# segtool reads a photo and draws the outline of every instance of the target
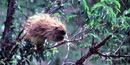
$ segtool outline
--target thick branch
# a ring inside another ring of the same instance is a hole
[[[95,46],[94,39],[92,40],[92,44],[93,44],[91,48],[89,49],[88,53],[83,56],[77,61],[76,62],[75,64],[78,65],[83,65],[84,61],[90,56],[94,54],[97,54],[98,52],[98,48],[102,47],[104,44],[105,46],[105,44],[107,41],[108,40],[113,36],[111,35],[110,35],[105,38],[103,39],[105,40],[103,40],[98,44]],[[112,33],[117,33],[119,31],[117,30],[116,30]]]
[[[97,49],[104,45],[105,45],[105,44],[107,41],[108,40],[113,36],[111,35],[108,36],[102,41],[97,45],[96,44],[95,49]],[[117,33],[119,31],[117,30],[116,30],[112,33]]]
[[[6,20],[4,24],[5,24],[4,33],[3,31],[2,41],[5,41],[6,37],[7,39],[7,34],[8,32],[13,30],[13,28],[9,27],[13,24],[12,23],[13,18],[14,20],[13,15],[15,11],[14,6],[15,0],[8,0],[8,6],[7,13]]]
[[[4,23],[5,27],[2,35],[2,41],[1,39],[2,43],[1,46],[3,54],[0,56],[5,55],[2,57],[6,58],[5,57],[7,58],[5,61],[11,60],[11,57],[9,57],[9,52],[7,52],[11,50],[9,49],[13,49],[12,48],[15,43],[11,40],[13,39],[10,38],[14,28],[10,26],[13,25],[13,22],[12,22],[14,18],[13,15],[15,12],[14,3],[15,5],[15,0],[8,0],[8,7],[7,12],[6,21]]]
[[[92,55],[92,54],[89,50],[89,52],[78,60],[77,60],[75,64],[78,65],[83,65],[83,63],[86,59]]]
[[[104,45],[105,45],[106,41],[110,39],[112,36],[113,35],[110,35],[108,36],[101,42],[96,46],[95,45],[95,49],[97,49]]]

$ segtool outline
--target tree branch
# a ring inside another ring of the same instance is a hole
[[[64,0],[60,0],[62,1],[59,1],[56,8],[53,9],[48,13],[53,14],[54,13],[62,7],[61,4],[62,4],[66,1]]]
[[[76,61],[75,65],[83,65],[83,63],[88,57],[92,55],[92,53],[90,51],[78,60]]]
[[[13,15],[15,11],[14,5],[15,1],[16,0],[8,0],[8,7],[7,12],[6,21],[4,22],[5,26],[3,33],[2,40],[4,43],[6,38],[7,38],[7,34],[8,32],[13,30],[14,29],[9,26],[13,25],[12,21],[14,18],[13,19]]]
[[[127,37],[128,36],[124,37],[123,41],[121,43],[114,53],[115,54],[116,54],[124,43],[127,38]]]
[[[13,54],[8,55],[10,54],[9,53],[10,49],[14,48],[13,45],[15,45],[16,41],[15,43],[14,41],[11,37],[12,34],[14,30],[13,31],[14,27],[10,27],[13,25],[13,22],[12,22],[14,18],[13,15],[15,12],[15,7],[14,9],[15,1],[16,0],[8,0],[8,5],[7,12],[6,21],[4,23],[5,27],[2,35],[2,41],[1,39],[2,43],[1,46],[3,54],[4,56],[5,54],[4,58],[7,60],[4,61],[8,61],[11,60],[12,55],[11,57],[9,56]],[[12,53],[12,52],[11,51],[11,53]],[[7,58],[5,58],[5,57],[6,57]]]
[[[105,45],[106,41],[110,39],[112,36],[113,35],[110,35],[108,36],[101,42],[99,44],[95,46],[95,49],[97,49],[104,45]],[[119,31],[117,30],[116,30],[112,33],[117,33]]]
[[[105,40],[103,40],[98,44],[95,46],[94,39],[92,40],[92,44],[93,44],[91,48],[89,49],[88,53],[83,56],[78,60],[76,61],[75,65],[83,65],[84,61],[90,56],[94,54],[97,54],[98,52],[98,48],[103,47],[101,46],[105,45],[106,41],[110,39],[112,36],[113,35],[109,35],[105,38],[103,39]],[[119,30],[116,30],[112,33],[117,33],[118,31]]]
[[[83,39],[85,37],[81,36],[83,37],[77,39],[71,40],[65,40],[56,45],[53,46],[45,49],[45,50],[57,47],[64,44],[68,42],[75,42]]]
[[[70,52],[70,44],[67,44],[67,51],[66,55],[63,60],[62,65],[66,65],[66,62]]]
[[[17,41],[21,41],[20,37],[21,35],[24,31],[24,29],[22,29],[19,33],[16,39]]]

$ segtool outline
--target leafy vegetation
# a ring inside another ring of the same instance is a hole
[[[79,65],[83,65],[81,64],[88,65],[129,65],[130,63],[130,52],[129,54],[130,48],[129,50],[130,44],[130,5],[130,1],[128,0],[96,0],[98,1],[93,0],[89,1],[90,0],[5,0],[1,0],[0,3],[1,8],[0,9],[0,39],[1,37],[0,44],[0,65],[36,65],[34,64],[43,65],[74,65],[72,64]],[[36,14],[39,13],[49,13],[55,16],[59,17],[66,26],[67,29],[66,42],[58,43],[50,43],[46,40],[43,44],[43,46],[39,46],[38,50],[34,50],[34,43],[30,41],[27,41],[21,42],[22,37],[25,35],[21,26],[21,23],[26,22],[26,21],[30,15],[31,16]],[[9,7],[9,4],[13,4],[11,5]]]

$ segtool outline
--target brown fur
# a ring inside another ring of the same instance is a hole
[[[26,34],[23,39],[23,41],[26,40],[30,39],[35,43],[40,43],[45,41],[45,39],[46,39],[51,42],[58,42],[63,40],[64,38],[64,36],[66,33],[65,25],[61,23],[61,22],[57,17],[53,17],[48,14],[38,14],[30,17],[29,18],[26,23],[23,24],[24,28],[25,28]]]

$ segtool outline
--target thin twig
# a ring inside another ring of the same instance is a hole
[[[50,65],[53,60],[51,60],[46,64],[49,65]],[[56,53],[55,50],[54,52],[53,50],[53,57]],[[57,43],[53,44],[56,45],[57,45]]]
[[[29,0],[25,0],[26,4],[27,15],[26,16],[22,10],[21,10],[23,14],[26,18],[27,19],[28,19],[29,13],[30,13],[28,9],[29,9],[28,2],[29,4]]]
[[[47,64],[48,65],[50,65],[52,61],[51,59]]]
[[[18,9],[23,15],[27,20],[28,18],[27,14],[26,16],[25,13],[19,8],[21,7],[16,0],[16,4]],[[26,9],[27,7],[27,1],[26,3]],[[28,12],[28,14],[29,14],[29,13]]]
[[[52,14],[54,13],[61,8],[61,4],[62,4],[66,1],[64,0],[60,0],[62,1],[58,2],[57,7],[50,11],[49,13]]]
[[[76,64],[73,62],[66,62],[66,64],[72,65]]]
[[[45,8],[45,13],[48,13],[50,9],[52,6],[51,4],[49,7]]]
[[[65,65],[67,59],[69,55],[70,48],[70,44],[67,44],[67,52],[65,58],[63,60],[62,65]]]
[[[80,28],[78,33],[75,34],[71,39],[77,38],[76,37],[76,36],[84,32],[83,28]]]
[[[45,50],[57,47],[64,44],[68,42],[75,42],[83,39],[85,37],[81,36],[83,37],[77,39],[71,40],[65,40],[58,44],[51,47],[45,49]]]
[[[123,1],[121,0],[122,3],[125,8],[128,9]]]
[[[119,46],[114,53],[115,54],[116,54],[124,43],[127,38],[127,36],[125,36],[123,40]]]
[[[104,54],[100,52],[96,53],[98,54],[105,57],[119,57],[117,58],[122,57],[130,57],[130,55],[119,55],[115,54],[111,55],[107,54]]]
[[[79,28],[80,26],[78,24],[78,28],[77,26],[72,33],[67,36],[69,36],[73,35]]]
[[[16,39],[17,41],[21,41],[20,38],[21,34],[23,33],[24,29],[21,30],[23,31],[20,31]]]

